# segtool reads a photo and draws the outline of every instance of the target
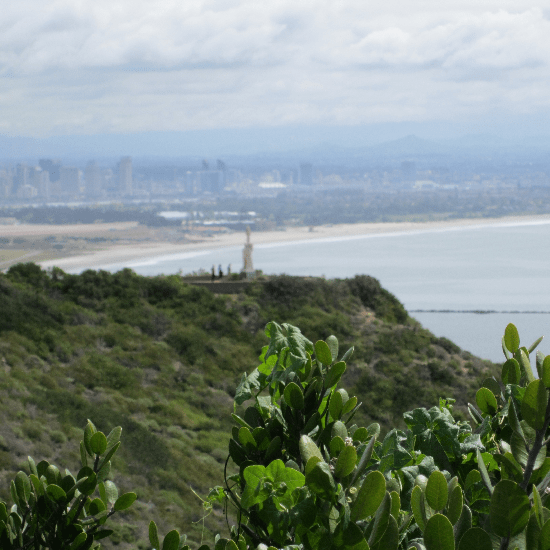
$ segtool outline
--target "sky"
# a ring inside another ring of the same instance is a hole
[[[490,0],[164,0],[19,0],[3,3],[0,15],[0,135],[42,138],[57,136],[310,126],[343,127],[394,124],[446,124],[462,132],[498,131],[544,133],[550,120],[550,11],[548,1]]]

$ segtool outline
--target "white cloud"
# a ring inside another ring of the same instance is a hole
[[[179,0],[145,1],[22,0],[7,3],[0,16],[0,76],[4,84],[0,90],[0,109],[5,130],[18,133],[126,131],[299,123],[351,124],[389,120],[414,120],[476,116],[485,109],[522,110],[549,109],[550,24],[544,1],[525,3],[509,0],[422,1],[391,0],[369,4],[358,0],[273,0],[265,3],[252,0]]]

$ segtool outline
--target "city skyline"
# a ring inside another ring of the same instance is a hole
[[[27,0],[6,6],[0,15],[0,74],[4,83],[0,101],[0,134],[12,137],[84,136],[255,129],[285,130],[289,137],[306,127],[314,134],[317,127],[372,131],[397,125],[424,128],[422,137],[433,137],[483,133],[526,135],[544,134],[550,119],[550,14],[544,1],[492,0],[412,3],[396,0],[370,6],[356,0],[258,3],[247,0],[216,2],[200,0],[183,4],[169,0],[156,3],[99,0],[93,4],[64,0],[51,4]],[[400,137],[388,130],[388,139]]]

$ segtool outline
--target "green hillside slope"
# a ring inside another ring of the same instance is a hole
[[[250,285],[245,293],[231,296],[215,295],[203,288],[190,286],[179,276],[145,278],[127,269],[116,274],[89,271],[77,276],[58,271],[44,272],[34,264],[19,264],[0,277],[0,495],[10,501],[8,480],[25,465],[27,454],[73,470],[78,466],[78,444],[87,418],[91,418],[99,429],[107,432],[116,425],[123,426],[122,447],[113,464],[112,478],[123,490],[136,490],[140,499],[127,513],[107,547],[147,548],[146,522],[154,518],[163,532],[174,527],[189,535],[191,541],[200,542],[202,527],[202,504],[193,491],[204,496],[210,487],[220,483],[225,462],[234,392],[241,374],[256,368],[261,347],[267,342],[263,329],[269,320],[296,324],[313,341],[335,334],[343,347],[356,346],[342,385],[363,402],[357,422],[366,425],[375,420],[385,427],[402,424],[401,413],[418,406],[432,406],[440,395],[456,397],[456,408],[464,411],[477,382],[496,371],[494,365],[471,356],[444,338],[437,338],[408,316],[402,305],[374,279],[366,276],[334,281],[283,276]],[[222,510],[217,510],[205,520],[207,534],[225,523]]]

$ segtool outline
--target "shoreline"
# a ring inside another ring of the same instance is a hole
[[[251,233],[251,241],[255,246],[270,245],[281,245],[296,242],[358,239],[373,236],[387,236],[399,234],[449,231],[497,226],[531,225],[550,224],[550,216],[541,215],[537,216],[514,216],[499,218],[467,218],[448,221],[418,222],[382,222],[315,226],[312,231],[307,227],[292,227],[279,231],[259,231]],[[55,266],[69,272],[78,272],[88,269],[100,269],[110,265],[150,260],[177,254],[191,253],[244,246],[246,238],[244,232],[232,232],[209,237],[201,236],[200,240],[177,243],[162,241],[139,244],[109,245],[81,254],[37,262],[44,269]],[[77,227],[82,232],[85,226],[81,225]]]

